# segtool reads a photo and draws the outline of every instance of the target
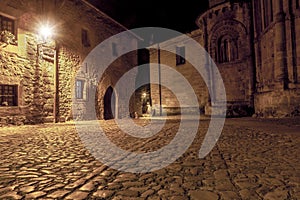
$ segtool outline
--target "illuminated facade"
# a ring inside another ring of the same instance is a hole
[[[254,114],[261,117],[281,117],[298,115],[300,112],[300,65],[299,58],[300,48],[298,36],[300,33],[300,9],[298,0],[286,1],[280,0],[276,1],[266,0],[253,1],[249,0],[241,1],[227,0],[211,0],[209,3],[209,8],[196,19],[196,23],[199,29],[187,34],[203,46],[216,64],[222,76],[226,92],[228,109],[227,116],[248,116]],[[206,85],[201,77],[191,76],[195,73],[188,62],[178,63],[177,55],[172,55],[168,52],[161,52],[159,56],[162,63],[171,66],[182,74],[189,80],[198,98],[200,111],[210,115],[210,107],[213,103],[217,104],[219,99],[212,99],[208,93],[207,87],[217,87],[213,74],[208,73],[211,84]],[[159,104],[159,98],[162,97],[162,106],[171,113],[178,110],[179,106],[171,92],[164,89],[159,93],[157,86],[153,85],[151,88],[151,96],[154,104]],[[157,62],[158,58],[158,51],[152,50],[150,54],[150,62]],[[150,76],[155,77],[157,73],[156,68],[151,68]],[[180,87],[180,83],[173,80],[166,80],[175,84]],[[178,46],[184,47],[184,42],[176,41]],[[172,40],[159,44],[166,45]],[[185,49],[187,54],[189,49]],[[164,74],[160,75],[163,79]]]
[[[137,54],[133,53],[113,63],[109,71],[102,78],[100,84],[92,82],[91,77],[96,76],[93,72],[93,67],[87,65],[84,60],[91,50],[100,43],[111,36],[127,29],[99,10],[84,0],[73,1],[69,0],[58,1],[54,0],[30,0],[24,1],[20,0],[0,1],[0,121],[0,125],[11,124],[17,125],[44,122],[57,122],[66,121],[81,116],[72,116],[72,99],[75,99],[76,108],[83,112],[90,112],[85,109],[90,100],[97,101],[97,114],[99,119],[117,117],[110,114],[118,113],[118,117],[128,116],[130,111],[117,110],[119,105],[115,106],[115,112],[105,107],[105,101],[111,102],[111,95],[105,98],[105,94],[110,92],[120,75],[137,64]],[[39,26],[49,24],[53,29],[54,35],[46,40],[38,35]],[[98,92],[96,96],[90,96],[89,87],[98,87]],[[130,35],[131,45],[137,46],[138,38],[134,35]],[[75,76],[78,69],[86,65],[86,72]],[[119,44],[115,43],[111,47],[112,54],[116,53]],[[122,60],[126,58],[126,67]]]

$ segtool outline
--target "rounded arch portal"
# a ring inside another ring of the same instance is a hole
[[[109,86],[106,91],[104,97],[104,109],[103,118],[106,120],[117,118],[117,103],[116,94],[114,90],[111,86]]]

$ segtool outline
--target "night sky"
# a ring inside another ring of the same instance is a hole
[[[160,27],[172,29],[184,33],[186,33],[196,29],[197,28],[195,22],[196,19],[208,6],[207,0],[190,0],[182,1],[160,0],[142,1],[144,0],[89,0],[90,4],[91,3],[110,16],[125,26],[129,29],[141,27]]]

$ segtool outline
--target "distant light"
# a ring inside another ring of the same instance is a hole
[[[142,97],[145,98],[147,94],[144,92],[143,94],[142,92]]]
[[[39,32],[40,37],[45,41],[52,37],[53,33],[53,28],[48,25],[44,25],[40,27]]]

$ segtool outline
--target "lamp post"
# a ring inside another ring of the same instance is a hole
[[[56,123],[60,120],[58,120],[59,102],[59,98],[58,93],[59,88],[58,69],[58,55],[57,57],[58,50],[58,46],[56,41],[52,39],[53,33],[53,28],[48,25],[43,25],[45,26],[41,26],[39,30],[39,37],[41,38],[42,42],[37,44],[37,65],[39,62],[41,48],[43,47],[44,43],[45,44],[51,41],[51,40],[54,41],[54,57],[53,61],[54,67],[53,75],[54,79],[54,89],[53,114],[53,118],[54,116],[53,122]]]

